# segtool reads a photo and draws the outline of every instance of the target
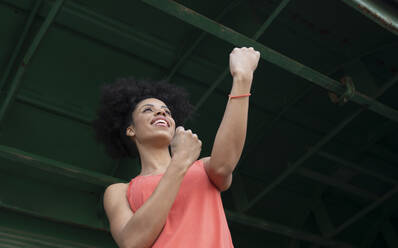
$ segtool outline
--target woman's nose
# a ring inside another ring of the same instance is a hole
[[[160,115],[166,116],[166,114],[164,110],[158,110],[156,111],[156,115],[162,114]]]

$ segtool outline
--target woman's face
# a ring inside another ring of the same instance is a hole
[[[175,129],[175,122],[171,114],[170,110],[163,101],[155,98],[149,98],[145,99],[138,103],[135,109],[132,114],[133,122],[126,130],[126,135],[131,137],[134,141],[143,144],[152,143],[160,146],[164,146],[169,145],[174,135]]]

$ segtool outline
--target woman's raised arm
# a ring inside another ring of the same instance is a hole
[[[213,146],[210,159],[205,157],[204,162],[207,173],[212,182],[222,191],[228,189],[232,181],[232,173],[236,166],[240,158],[245,141],[246,135],[249,101],[249,97],[244,95],[249,95],[253,78],[253,74],[257,66],[260,57],[260,53],[251,48],[242,47],[244,48],[235,48],[230,55],[230,70],[233,77],[233,83],[230,96],[242,96],[235,98],[229,98],[222,121],[217,132]]]

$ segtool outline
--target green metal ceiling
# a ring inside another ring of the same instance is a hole
[[[117,78],[132,75],[139,78],[167,79],[174,84],[186,87],[197,110],[186,126],[198,133],[203,143],[202,157],[208,155],[224,109],[231,83],[228,67],[228,55],[234,46],[251,46],[260,51],[262,59],[255,74],[251,99],[246,147],[235,173],[232,187],[222,195],[235,247],[329,247],[398,248],[398,100],[398,48],[397,23],[398,3],[394,0],[342,0],[302,1],[296,0],[170,1],[0,0],[0,247],[114,247],[102,206],[103,189],[109,184],[127,181],[139,173],[138,161],[128,160],[113,161],[105,154],[102,146],[95,143],[90,123],[94,118],[98,103],[100,86]],[[330,100],[329,91],[348,99],[347,103],[335,104]],[[355,91],[341,83],[343,77],[352,79]]]

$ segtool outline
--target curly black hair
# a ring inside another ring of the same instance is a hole
[[[138,80],[133,77],[117,78],[114,83],[102,85],[100,103],[97,113],[97,118],[92,123],[97,141],[104,144],[107,153],[114,159],[127,158],[125,157],[135,158],[139,155],[134,142],[126,136],[126,128],[133,123],[132,113],[139,102],[148,98],[155,98],[161,100],[168,106],[172,113],[176,126],[181,125],[193,110],[193,106],[189,103],[187,90],[163,81]]]

